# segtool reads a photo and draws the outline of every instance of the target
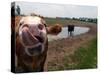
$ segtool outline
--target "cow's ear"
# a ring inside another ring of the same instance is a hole
[[[55,35],[59,34],[62,30],[62,26],[58,24],[55,24],[57,25],[47,27],[47,33],[50,34]]]

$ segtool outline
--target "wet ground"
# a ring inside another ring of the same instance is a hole
[[[63,27],[61,32],[57,35],[48,35],[48,41],[51,41],[60,39],[70,37],[70,35],[68,33],[68,27]],[[73,33],[72,31],[72,36],[74,36],[86,33],[87,32],[90,30],[88,27],[75,27]]]

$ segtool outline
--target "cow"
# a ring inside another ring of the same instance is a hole
[[[13,26],[12,27],[12,36],[14,32],[16,34],[15,37],[16,35],[15,40],[15,47],[16,49],[15,54],[16,60],[15,59],[16,66],[15,64],[16,68],[15,66],[16,70],[15,68],[16,71],[14,71],[19,73],[23,72],[21,73],[26,72],[40,72],[44,71],[45,60],[46,60],[48,48],[48,41],[47,34],[53,34],[53,35],[55,34],[56,35],[61,32],[61,26],[57,25],[49,27],[47,27],[47,25],[43,17],[37,15],[33,16],[27,16],[21,17],[15,16],[14,18],[16,18],[13,21],[13,16],[12,19],[13,22],[15,20],[15,26]],[[14,25],[14,24],[12,21],[12,25]],[[13,27],[14,27],[16,28],[14,29]],[[17,19],[17,23],[16,21]],[[57,31],[54,31],[55,30]]]
[[[68,34],[69,36],[73,36],[74,29],[74,25],[68,25]]]

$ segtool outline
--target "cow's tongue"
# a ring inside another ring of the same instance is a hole
[[[22,35],[21,34],[22,38],[22,42],[23,42],[25,46],[32,46],[38,43],[39,43],[38,39],[30,32],[28,27],[26,26],[25,26],[21,29]]]

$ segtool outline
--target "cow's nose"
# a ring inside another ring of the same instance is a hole
[[[29,30],[29,28],[25,26],[22,28],[22,31],[27,32],[25,31]]]
[[[40,33],[40,31],[37,26],[31,26],[30,25],[29,30],[33,35],[39,35]]]

